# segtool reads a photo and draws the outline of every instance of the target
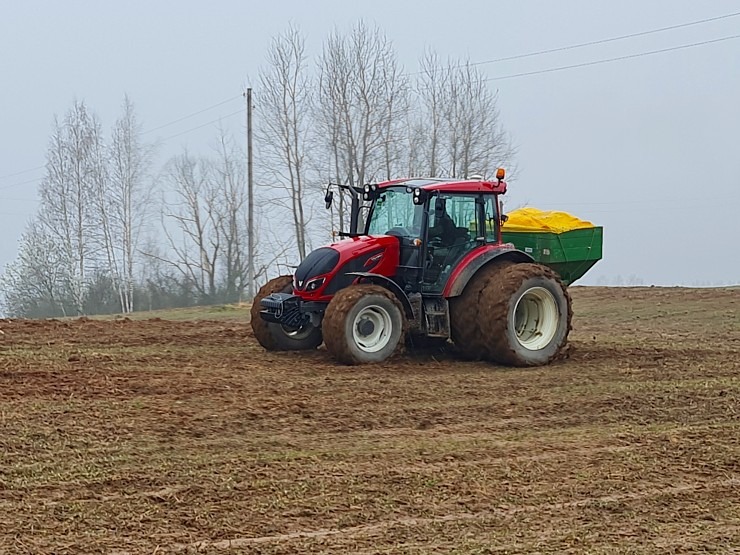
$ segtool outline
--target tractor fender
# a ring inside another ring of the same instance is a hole
[[[367,272],[349,272],[345,275],[351,275],[358,276],[361,280],[385,287],[394,293],[403,306],[406,316],[410,319],[414,318],[413,310],[410,302],[407,296],[400,286],[388,277],[378,274]]]
[[[443,294],[445,298],[455,297],[461,295],[465,287],[475,274],[484,267],[496,261],[505,260],[511,261],[517,263],[523,263],[534,262],[534,260],[530,255],[515,248],[511,245],[506,244],[497,246],[488,246],[483,249],[471,251],[460,263],[450,277],[444,289]]]

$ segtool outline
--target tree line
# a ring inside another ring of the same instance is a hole
[[[83,101],[75,101],[62,120],[55,117],[46,155],[46,171],[39,187],[39,207],[20,239],[18,257],[6,268],[0,282],[4,313],[17,317],[72,316],[230,302],[244,299],[250,267],[259,282],[300,262],[314,246],[331,240],[332,231],[348,225],[350,198],[341,193],[329,213],[322,208],[323,190],[328,182],[354,185],[406,176],[449,177],[492,175],[497,166],[511,161],[514,151],[500,121],[495,92],[477,67],[464,60],[445,60],[430,49],[422,54],[417,72],[405,72],[388,37],[378,28],[359,22],[347,33],[336,30],[326,38],[316,59],[308,59],[305,37],[294,27],[273,39],[255,81],[255,177],[259,208],[253,230],[257,251],[251,261],[247,253],[248,235],[245,155],[233,136],[219,129],[211,152],[197,155],[185,150],[155,169],[155,148],[143,139],[142,125],[128,96],[122,102],[121,112],[106,137],[100,120]]]

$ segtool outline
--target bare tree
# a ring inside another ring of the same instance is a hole
[[[267,65],[259,71],[260,86],[256,109],[259,119],[257,137],[260,142],[263,167],[270,174],[271,180],[287,192],[288,201],[299,258],[303,259],[306,255],[308,215],[305,202],[307,189],[306,168],[306,145],[310,128],[310,112],[312,85],[306,73],[305,40],[297,29],[290,27],[288,31],[273,40],[267,55]]]
[[[347,184],[352,177],[351,163],[348,157],[348,153],[343,147],[345,134],[344,113],[338,108],[345,103],[350,95],[350,79],[349,62],[346,58],[346,49],[342,47],[340,37],[334,35],[325,46],[323,54],[319,61],[318,99],[314,107],[317,121],[316,130],[319,144],[323,144],[328,150],[329,163],[327,181]],[[348,222],[348,213],[347,204],[349,199],[344,190],[340,190],[338,196],[338,205],[336,213],[332,212],[332,216],[337,215],[337,228],[342,229]],[[323,155],[327,154],[323,151],[319,151]]]
[[[501,124],[496,95],[489,85],[484,75],[467,61],[449,61],[444,66],[436,53],[427,50],[421,61],[421,72],[417,84],[417,89],[426,122],[426,157],[429,176],[445,175],[453,177],[467,177],[471,174],[491,175],[496,167],[510,161],[515,153],[511,143]]]
[[[247,284],[250,260],[247,255],[247,202],[244,184],[245,175],[243,156],[232,139],[221,130],[215,148],[215,157],[196,159],[185,152],[169,161],[167,176],[169,201],[162,215],[163,230],[170,250],[161,254],[158,249],[151,249],[146,253],[148,257],[169,264],[181,275],[183,281],[191,283],[201,302],[233,302],[240,299]]]
[[[89,113],[84,102],[75,102],[62,124],[56,121],[47,155],[46,174],[39,188],[41,205],[38,217],[38,222],[43,231],[62,253],[61,260],[64,286],[72,299],[78,314],[83,314],[88,270],[94,269],[96,249],[93,238],[96,232],[93,214],[93,201],[96,184],[104,173],[99,150],[102,143],[100,125],[95,117]]]
[[[431,50],[427,50],[420,61],[421,70],[416,89],[423,111],[423,119],[427,125],[421,124],[427,146],[427,152],[428,176],[433,177],[438,176],[440,159],[440,149],[441,137],[444,132],[444,115],[447,110],[451,73],[450,69],[443,67],[437,54]]]
[[[164,203],[165,207],[162,216],[162,226],[172,254],[164,260],[177,269],[184,279],[191,282],[202,301],[213,300],[217,294],[217,265],[222,245],[221,231],[215,207],[219,201],[217,188],[213,185],[211,165],[207,160],[194,158],[186,152],[171,159],[168,165],[167,178],[171,186],[171,193],[174,197],[173,201]],[[170,223],[174,224],[174,231],[170,227]]]
[[[141,128],[135,113],[134,106],[129,97],[125,95],[122,107],[122,113],[113,128],[109,155],[108,186],[101,202],[101,218],[112,231],[107,236],[108,243],[106,248],[110,264],[111,274],[115,276],[123,313],[134,311],[135,271],[136,260],[141,233],[147,217],[150,213],[151,199],[150,189],[146,187],[145,181],[150,163],[151,148],[141,141]]]
[[[224,273],[223,278],[223,292],[224,300],[231,302],[239,300],[246,287],[249,273],[249,264],[256,263],[248,259],[247,246],[248,241],[246,221],[247,200],[244,186],[245,178],[243,156],[231,138],[221,131],[218,138],[217,156],[212,166],[218,197],[218,201],[212,210],[215,216],[214,221],[223,245],[220,254]]]
[[[61,123],[56,117],[47,155],[46,174],[39,187],[40,207],[32,228],[24,238],[27,243],[39,246],[41,239],[57,254],[33,259],[39,263],[45,260],[50,266],[43,270],[53,277],[54,292],[48,293],[49,298],[64,300],[60,307],[66,312],[69,304],[72,313],[83,314],[92,310],[115,310],[110,301],[113,295],[118,297],[118,307],[125,312],[132,311],[134,294],[133,265],[137,228],[143,218],[142,185],[141,181],[146,158],[136,136],[137,126],[130,101],[125,99],[123,117],[116,123],[110,150],[104,144],[101,126],[95,115],[90,112],[84,102],[75,102]],[[25,261],[17,266],[31,272],[32,266],[25,254]]]
[[[407,104],[405,98],[407,83],[398,63],[391,43],[379,29],[359,22],[348,37],[336,31],[328,38],[318,62],[319,70],[319,114],[322,127],[331,139],[328,144],[337,169],[336,179],[351,186],[361,185],[372,179],[390,175],[400,157],[393,145],[393,141],[402,141],[404,134],[400,132]],[[344,214],[340,204],[340,217]]]
[[[65,291],[63,286],[65,265],[62,259],[62,254],[37,220],[33,220],[21,238],[18,256],[8,267],[2,278],[1,287],[4,298],[4,309],[7,314],[17,317],[66,316],[71,299],[64,297]]]

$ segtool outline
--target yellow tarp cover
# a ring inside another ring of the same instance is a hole
[[[535,231],[560,233],[576,229],[583,229],[596,227],[590,222],[582,220],[566,212],[554,211],[545,211],[530,207],[526,207],[517,209],[507,213],[508,219],[503,226],[503,232],[509,231],[514,232],[518,231],[527,232]]]

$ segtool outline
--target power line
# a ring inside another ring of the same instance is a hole
[[[519,54],[482,61],[456,65],[454,68],[466,66],[477,66],[497,63],[559,52],[573,50],[586,47],[614,42],[688,27],[740,16],[740,11],[728,14],[684,23],[633,33],[602,39],[536,51]],[[417,71],[404,74],[406,76],[420,75],[423,71]]]
[[[1,176],[0,175],[0,180],[1,180],[12,177],[39,170],[45,168],[45,165],[41,165],[43,166],[39,166],[18,172]]]
[[[603,39],[555,48],[515,55],[477,62],[470,63],[469,65],[474,66],[496,63],[564,51],[613,42],[668,31],[725,19],[740,16],[740,12],[737,12],[729,14],[665,27]]]
[[[160,139],[161,143],[177,137],[191,132],[208,126],[219,122],[226,118],[232,117],[238,114],[242,114],[244,110],[240,109],[240,110],[230,113],[213,120],[170,136]]]
[[[740,34],[683,45],[634,54],[569,65],[545,69],[506,75],[497,77],[486,78],[485,81],[494,81],[534,75],[554,72],[602,64],[648,56],[656,54],[679,50],[731,40],[740,38]]]
[[[243,113],[243,109],[227,114],[218,118],[197,126],[167,137],[158,140],[164,142],[177,137],[208,126],[223,120],[223,119],[235,116],[235,115]],[[2,186],[0,186],[0,190],[4,190],[35,182],[41,181],[44,177],[40,177],[34,179]],[[8,175],[3,177],[11,177],[14,175],[18,175],[43,168],[46,166],[42,166]],[[201,113],[206,110],[205,108]]]
[[[22,198],[6,197],[2,196],[4,197],[0,197],[0,201],[4,201],[23,202],[37,202],[38,200],[39,199]]]
[[[213,109],[241,98],[242,94],[237,96],[234,96],[207,107],[191,113],[169,122],[145,131],[140,134],[144,135],[165,128]],[[13,177],[40,170],[45,168],[45,165],[41,165],[36,167],[13,173],[0,176],[0,180],[4,180]],[[29,183],[30,181],[23,182],[8,186],[7,188]],[[183,134],[189,132],[190,130],[183,132]],[[1,190],[6,187],[0,187]]]
[[[41,177],[29,180],[18,183],[11,184],[0,187],[0,190],[5,190],[9,189],[23,185],[32,183],[40,181],[45,178],[42,177]]]
[[[227,99],[202,109],[182,117],[159,126],[142,132],[142,134],[147,134],[164,128],[175,124],[195,116],[223,105],[231,102],[242,97],[243,96],[239,95]]]

